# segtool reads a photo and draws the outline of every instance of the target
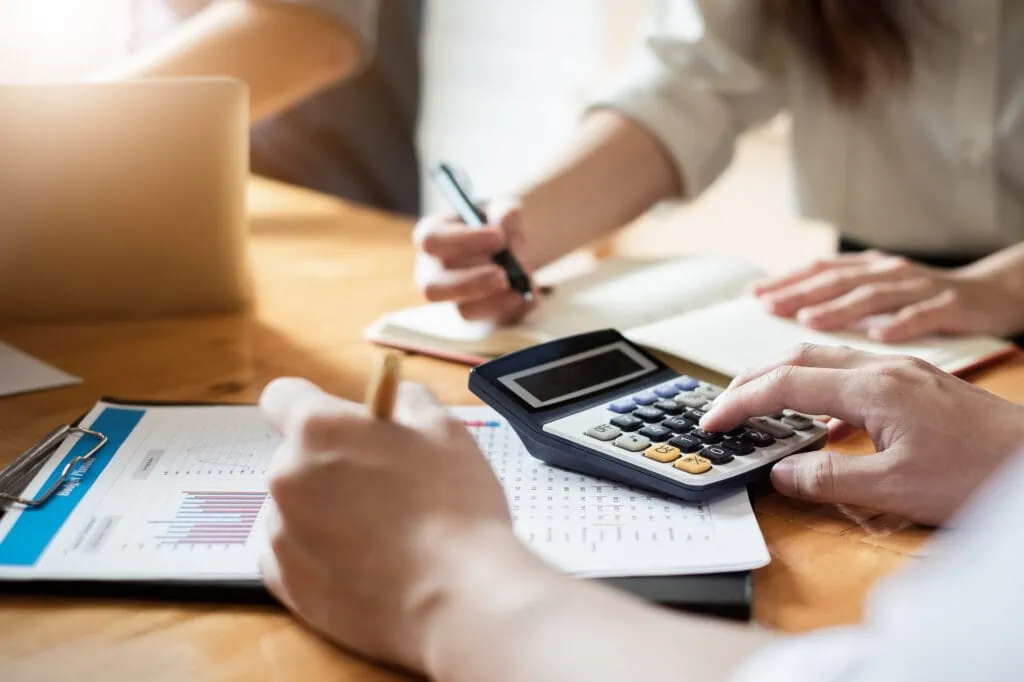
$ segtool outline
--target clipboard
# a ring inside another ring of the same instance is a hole
[[[146,579],[108,580],[100,577],[87,579],[64,579],[51,577],[8,579],[0,577],[0,597],[6,596],[146,601],[273,607],[278,604],[258,579],[186,579]],[[109,444],[121,445],[98,429],[80,427],[85,414],[73,423],[53,430],[0,474],[5,501],[14,498],[31,506],[43,506],[75,473],[76,467],[96,455]],[[736,620],[749,620],[751,613],[752,575],[750,571],[743,572],[676,576],[600,578],[600,582],[645,600],[671,608]],[[12,492],[10,486],[31,481],[37,472],[31,465],[50,458],[63,441],[77,437],[84,452],[67,460],[60,469],[58,479],[51,480],[45,489],[29,498],[22,497],[23,489]],[[130,408],[161,407],[232,407],[231,403],[132,401],[114,398],[103,398],[100,403]],[[5,511],[0,507],[0,521]]]

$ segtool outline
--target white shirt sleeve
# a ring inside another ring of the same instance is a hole
[[[959,682],[966,680],[1007,682],[1024,680],[1024,579],[1019,575],[1024,568],[1024,546],[1021,523],[1024,518],[1024,456],[1019,456],[983,490],[953,529],[938,539],[932,557],[886,583],[873,597],[863,627],[826,630],[774,644],[748,661],[734,678],[734,682]]]
[[[689,9],[696,28],[693,35],[650,35],[620,84],[592,104],[591,108],[611,109],[637,122],[657,138],[674,161],[688,198],[695,197],[714,181],[730,163],[736,137],[752,126],[765,121],[779,111],[781,98],[772,58],[776,45],[766,27],[761,0],[673,0],[681,11]]]

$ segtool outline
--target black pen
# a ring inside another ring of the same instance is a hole
[[[451,206],[456,212],[464,223],[472,228],[481,228],[487,225],[487,217],[472,201],[457,181],[451,168],[446,163],[438,163],[431,169],[431,175]],[[533,302],[534,296],[530,279],[514,255],[506,248],[492,257],[493,262],[501,267],[507,274],[511,288],[518,293],[528,302]]]

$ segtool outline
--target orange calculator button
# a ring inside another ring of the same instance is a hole
[[[708,472],[712,467],[710,460],[701,456],[694,454],[690,454],[675,461],[674,466],[680,470],[692,474],[702,474]]]
[[[644,456],[659,462],[666,463],[670,463],[676,460],[682,455],[678,448],[665,444],[660,444],[650,447],[645,451]]]

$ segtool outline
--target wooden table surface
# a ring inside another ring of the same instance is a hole
[[[85,379],[81,386],[0,399],[0,465],[8,461],[58,423],[76,418],[102,396],[175,400],[254,401],[268,381],[280,375],[302,375],[345,397],[360,399],[374,348],[363,340],[361,331],[381,313],[416,303],[408,222],[293,189],[257,181],[249,198],[254,218],[252,243],[259,304],[252,314],[228,317],[143,321],[90,326],[0,327],[0,338]],[[369,681],[393,676],[325,644],[277,609],[1,597],[0,602],[0,678],[7,682],[70,680],[120,680]],[[774,560],[755,575],[755,618],[768,625],[790,632],[859,620],[866,591],[877,581],[917,554],[928,531],[854,510],[795,503],[765,491],[755,505]],[[426,382],[450,404],[473,404],[465,368],[426,358],[412,358],[405,364],[406,377]],[[1024,360],[1018,357],[970,377],[981,386],[1007,397],[1024,399]],[[838,447],[843,452],[870,452],[871,443],[861,434]]]

